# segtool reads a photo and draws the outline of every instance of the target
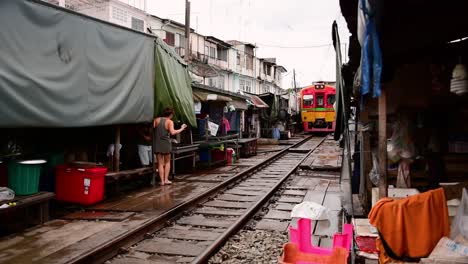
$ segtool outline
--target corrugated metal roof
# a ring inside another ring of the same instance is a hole
[[[269,105],[267,104],[261,99],[257,96],[252,94],[248,94],[248,95],[250,98],[254,106],[258,108],[269,108]]]

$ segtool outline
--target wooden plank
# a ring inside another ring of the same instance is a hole
[[[228,194],[241,195],[252,196],[258,196],[259,194],[259,192],[252,191],[248,191],[240,190],[237,188],[233,189],[230,189],[223,193]]]
[[[262,220],[258,222],[255,228],[257,230],[267,230],[284,232],[288,230],[287,229],[289,225],[288,221],[284,222],[279,221],[275,220],[266,219],[262,219]]]
[[[245,210],[241,210],[237,209],[238,210],[221,209],[212,207],[204,207],[196,210],[195,213],[199,214],[208,215],[212,215],[231,216],[240,216],[244,214],[245,212]]]
[[[94,211],[86,211],[84,212],[77,212],[66,215],[62,217],[63,219],[74,220],[89,220],[94,221],[98,220],[105,221],[114,221],[119,222],[124,220],[136,214],[133,212],[116,212]]]
[[[6,208],[0,210],[0,213],[3,212],[29,206],[32,205],[41,203],[48,202],[53,198],[55,197],[55,194],[50,192],[40,192],[35,194],[27,196],[16,196],[14,200],[6,201],[0,201],[2,203],[13,202],[17,202],[16,206],[14,206]]]
[[[292,210],[295,205],[296,204],[282,203],[277,203],[274,207],[276,210],[287,211],[289,212],[292,211]]]
[[[331,210],[337,211],[342,209],[342,204],[341,202],[342,198],[340,194],[333,193],[327,192],[323,204],[323,206]]]
[[[293,203],[297,204],[302,202],[304,198],[302,197],[283,196],[281,196],[278,201],[278,202],[287,203]]]
[[[232,202],[213,200],[215,201],[210,201],[204,204],[205,206],[223,208],[244,209],[250,208],[253,204],[252,202]]]
[[[386,94],[385,89],[381,89],[381,94],[378,100],[378,111],[379,115],[378,130],[379,128],[378,135],[378,146],[379,168],[380,179],[379,182],[379,198],[387,197],[388,193],[387,178],[387,109]]]
[[[178,220],[177,219],[177,224],[184,225],[198,226],[209,227],[226,228],[231,226],[235,221],[236,220],[230,219],[223,219],[217,218],[215,219],[207,218],[201,215],[193,215],[195,216],[191,216],[183,217]]]
[[[322,204],[323,201],[325,196],[325,192],[321,191],[308,191],[305,197],[304,196],[304,201],[308,201],[313,202],[320,204]]]
[[[149,253],[163,254],[168,255],[191,256],[195,257],[202,253],[206,247],[193,242],[179,241],[175,241],[170,239],[158,238],[146,240],[136,246],[135,249],[136,250]]]
[[[287,190],[283,192],[284,195],[288,195],[301,196],[305,196],[307,192],[304,190]]]
[[[260,200],[260,197],[258,196],[244,196],[228,194],[223,194],[216,197],[216,200],[230,201],[247,202],[254,202]]]
[[[161,232],[157,234],[157,236],[163,238],[167,238],[183,240],[209,241],[213,241],[221,234],[208,229],[192,228],[188,229],[190,230],[184,230],[173,228],[166,228],[161,231]]]
[[[269,210],[269,212],[263,217],[266,219],[287,220],[291,220],[291,213],[286,211],[276,210]]]

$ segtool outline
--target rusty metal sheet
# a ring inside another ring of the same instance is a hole
[[[210,201],[204,204],[206,206],[214,207],[227,208],[231,208],[244,209],[249,208],[253,205],[252,204],[251,202],[233,202],[221,201],[213,200],[215,201]]]
[[[266,219],[262,219],[262,220],[258,222],[255,228],[258,230],[268,230],[284,232],[287,231],[289,224],[286,220],[286,222],[283,222],[275,220]]]
[[[207,227],[211,227],[226,228],[232,225],[235,221],[234,219],[216,218],[207,218],[201,215],[193,215],[195,216],[191,216],[183,217],[176,221],[177,223],[178,224],[183,225],[202,226]]]
[[[146,240],[136,246],[135,250],[151,253],[155,253],[169,255],[192,256],[197,256],[202,253],[206,246],[201,246],[194,242],[176,241],[170,239],[158,238]]]
[[[164,229],[159,234],[158,232],[158,237],[176,239],[180,239],[203,241],[214,241],[220,234],[211,230],[207,229],[191,228],[187,230],[185,230],[174,228],[166,228]]]
[[[258,196],[244,196],[228,194],[224,194],[216,197],[216,200],[230,201],[247,202],[254,202],[260,200],[260,197]]]
[[[240,216],[244,214],[245,212],[245,210],[239,209],[236,210],[222,209],[210,207],[204,207],[196,210],[195,213],[199,214],[210,215],[230,216]]]
[[[278,202],[289,203],[301,203],[303,201],[303,197],[299,197],[285,196],[281,196],[278,201]]]
[[[263,217],[266,219],[286,220],[290,220],[291,218],[291,213],[286,211],[274,210],[269,210],[269,212]]]

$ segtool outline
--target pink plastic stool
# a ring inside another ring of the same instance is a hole
[[[353,236],[353,224],[344,224],[342,233],[336,233],[333,238],[333,248],[323,248],[312,245],[311,223],[310,219],[300,218],[297,224],[297,228],[290,227],[290,242],[297,244],[300,251],[304,253],[316,254],[321,255],[331,255],[334,248],[340,247],[341,248],[345,248],[349,255],[349,253]]]

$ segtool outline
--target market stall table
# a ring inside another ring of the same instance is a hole
[[[251,156],[255,156],[257,153],[257,138],[240,138],[238,144],[239,142],[240,148],[240,157],[245,158]]]
[[[207,151],[207,160],[206,162],[209,168],[211,166],[219,163],[223,163],[227,162],[227,146],[230,145],[234,146],[235,150],[238,151],[239,147],[239,143],[238,134],[232,134],[234,135],[230,135],[218,137],[210,137],[205,141],[203,141],[195,142],[199,144],[199,146],[200,152]],[[213,148],[217,147],[222,145],[226,145],[224,147],[224,159],[222,160],[217,161],[213,162],[213,157],[212,152]]]
[[[0,209],[0,226],[6,228],[8,232],[9,230],[8,226],[12,225],[16,225],[19,223],[9,223],[7,219],[10,219],[9,215],[16,212],[20,209],[24,211],[26,217],[22,219],[24,221],[23,225],[38,224],[43,224],[49,220],[49,201],[55,197],[54,193],[46,192],[40,192],[35,194],[26,196],[16,196],[13,200],[5,201],[0,201],[0,205],[11,203],[15,203],[15,205],[6,208]],[[3,228],[0,228],[0,233],[4,232]]]
[[[199,148],[199,144],[174,144],[172,148],[171,156],[172,164],[172,178],[173,180],[176,172],[175,162],[178,160],[186,158],[192,158],[192,168],[195,168],[196,156],[196,152]]]

